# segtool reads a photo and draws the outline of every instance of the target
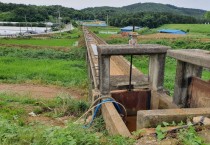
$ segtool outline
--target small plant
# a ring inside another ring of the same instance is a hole
[[[160,126],[162,125],[158,125],[156,128],[156,132],[158,141],[159,141],[163,140],[166,136],[166,132],[164,131],[167,131]]]
[[[192,126],[191,125],[188,129],[184,129],[180,130],[178,134],[178,138],[183,145],[208,145],[206,144],[205,144],[202,138],[198,136],[197,132],[196,132],[194,127]]]
[[[137,139],[139,139],[141,137],[143,136],[141,135],[145,133],[145,130],[138,130],[133,132],[132,131],[132,135]]]

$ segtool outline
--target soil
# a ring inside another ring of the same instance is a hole
[[[5,93],[10,94],[21,95],[29,97],[31,97],[39,99],[52,99],[58,96],[65,95],[71,96],[72,97],[76,99],[80,99],[84,98],[84,91],[74,89],[70,88],[65,88],[54,86],[33,85],[31,85],[33,84],[0,84],[0,93]],[[59,126],[63,127],[66,125],[67,121],[72,119],[75,117],[73,116],[66,116],[58,118],[47,117],[42,114],[40,114],[35,116],[31,116],[27,113],[33,112],[34,108],[34,106],[21,104],[22,106],[20,107],[24,108],[25,111],[26,109],[27,117],[27,123],[36,122],[38,122],[44,125],[55,126]],[[13,104],[14,106],[20,104]]]
[[[65,126],[69,119],[74,118],[70,116],[66,116],[59,118],[55,118],[55,119],[50,117],[40,116],[34,116],[36,117],[29,116],[27,120],[28,122],[29,123],[34,122],[38,122],[45,125],[56,126],[58,126],[65,127]]]
[[[69,52],[71,49],[69,47],[55,46],[43,46],[33,45],[29,45],[21,44],[23,45],[17,44],[4,44],[0,43],[0,45],[6,47],[10,47],[14,48],[14,47],[18,48],[31,49],[46,49],[46,48],[55,50],[60,51]]]
[[[27,96],[40,99],[51,99],[56,97],[59,95],[68,95],[74,98],[78,98],[79,99],[83,98],[84,94],[84,91],[79,90],[71,88],[65,88],[54,86],[44,86],[40,85],[24,84],[0,84],[0,93],[10,93],[14,94]]]
[[[181,35],[175,34],[177,35],[171,34],[161,33],[157,33],[155,34],[141,35],[141,33],[138,37],[139,40],[146,39],[175,39],[184,37],[187,35]],[[126,38],[128,36],[124,37],[120,34],[118,34],[110,36],[110,39],[122,38]]]

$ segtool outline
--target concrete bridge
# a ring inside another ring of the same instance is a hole
[[[90,96],[89,100],[92,102],[100,102],[108,98],[112,98],[125,107],[125,111],[120,113],[112,103],[104,103],[102,106],[102,114],[106,124],[106,127],[110,134],[120,134],[124,136],[130,136],[132,131],[143,128],[155,127],[164,121],[167,122],[177,121],[178,122],[186,120],[188,117],[201,116],[210,117],[210,83],[200,79],[203,68],[210,68],[210,52],[202,50],[171,50],[170,47],[159,45],[149,44],[135,45],[137,46],[127,45],[109,45],[90,31],[84,26],[83,30],[87,48],[87,54],[88,70],[90,81]],[[175,85],[174,96],[172,97],[168,96],[163,86],[164,81],[165,59],[167,55],[170,57],[177,59],[177,68]],[[146,76],[121,55],[147,55],[149,58],[149,76]]]

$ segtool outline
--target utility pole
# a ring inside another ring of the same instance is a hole
[[[107,26],[109,26],[109,14],[107,14]]]
[[[47,34],[47,23],[45,18],[45,22],[46,32]]]
[[[58,10],[59,18],[58,16],[60,30],[60,37],[61,35],[61,19],[60,14],[60,10],[58,8]]]
[[[21,36],[21,25],[19,21],[20,33]]]
[[[27,33],[28,32],[28,28],[26,16],[25,14],[25,21],[27,29]]]

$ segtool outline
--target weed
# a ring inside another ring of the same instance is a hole
[[[96,117],[91,127],[95,132],[100,132],[106,135],[108,134],[107,130],[106,129],[104,120],[102,116],[101,115],[97,117]]]
[[[8,49],[0,49],[2,56],[0,59],[1,70],[0,77],[0,82],[20,83],[27,82],[38,83],[51,84],[63,86],[82,86],[87,83],[86,75],[86,67],[84,57],[84,49],[73,50],[68,53],[52,51],[53,50],[36,50]]]
[[[156,128],[156,132],[158,141],[159,141],[163,140],[166,136],[165,128],[164,130],[161,126],[162,125],[158,125]]]
[[[191,125],[188,129],[184,129],[180,130],[179,135],[178,133],[178,137],[180,141],[183,145],[206,145],[201,137],[198,136],[197,132],[196,132],[194,127],[192,126]]]

